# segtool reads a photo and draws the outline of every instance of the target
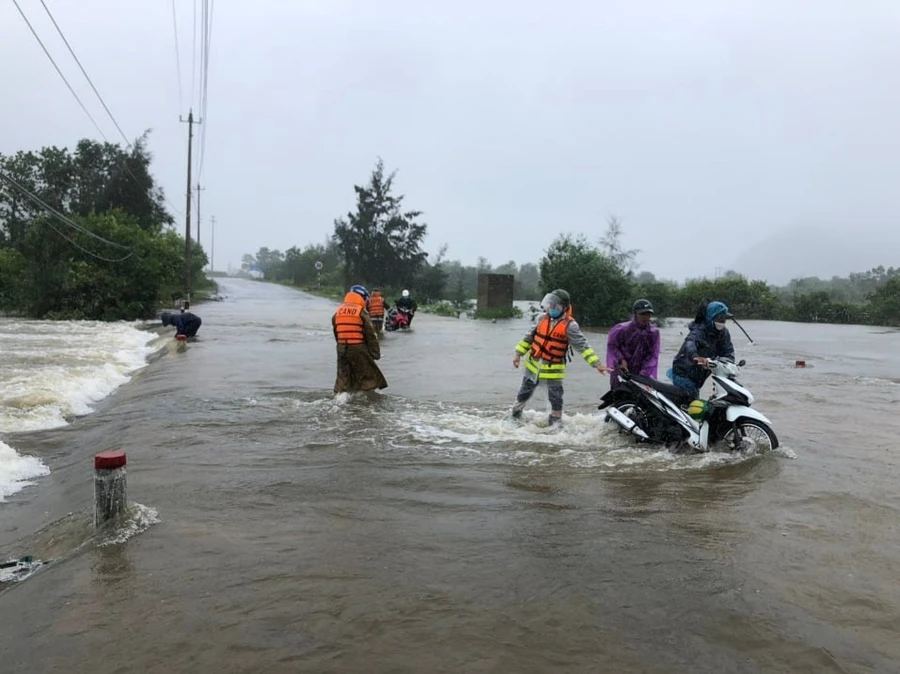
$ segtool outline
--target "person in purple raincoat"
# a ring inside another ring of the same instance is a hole
[[[607,342],[607,365],[610,369],[610,385],[613,390],[619,383],[617,372],[623,371],[650,377],[656,379],[658,374],[658,363],[660,351],[660,333],[651,321],[653,310],[651,303],[645,299],[638,299],[633,306],[633,316],[631,320],[615,325],[609,332]]]

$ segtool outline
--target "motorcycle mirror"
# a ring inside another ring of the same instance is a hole
[[[746,360],[742,359],[738,362],[738,366],[741,367],[742,367],[746,364]]]

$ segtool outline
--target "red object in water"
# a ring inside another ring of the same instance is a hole
[[[126,466],[126,455],[124,451],[120,450],[111,450],[95,454],[95,469],[114,469]]]
[[[798,368],[805,368],[806,364],[805,360],[797,360],[795,363],[795,367]]]
[[[176,335],[176,340],[181,342],[185,342],[187,340],[187,336],[182,334],[180,335]]]

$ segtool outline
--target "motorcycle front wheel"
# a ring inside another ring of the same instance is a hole
[[[745,451],[752,448],[754,453],[763,453],[777,449],[780,444],[773,430],[761,422],[753,419],[741,418],[723,435],[722,439],[736,450]],[[739,442],[734,442],[735,427],[740,437]]]

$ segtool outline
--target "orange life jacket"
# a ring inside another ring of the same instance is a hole
[[[365,308],[365,301],[360,295],[351,292],[346,294],[343,304],[339,306],[334,315],[334,321],[337,344],[356,345],[365,343],[364,321],[361,314]]]
[[[536,325],[531,351],[532,358],[541,359],[552,364],[564,363],[569,345],[567,335],[568,324],[572,319],[568,312],[551,330],[551,318],[547,315]]]
[[[369,303],[369,313],[372,318],[383,318],[385,312],[384,301],[380,292],[376,291],[370,296]]]

